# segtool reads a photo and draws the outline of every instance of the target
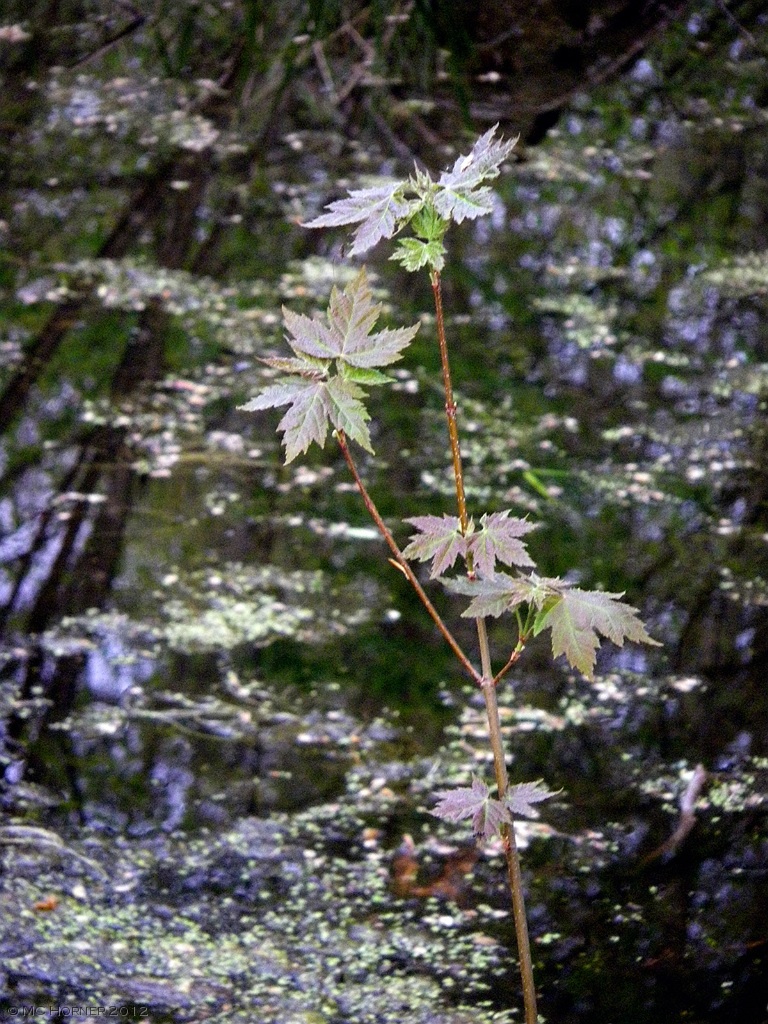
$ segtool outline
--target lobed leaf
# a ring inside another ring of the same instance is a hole
[[[540,780],[536,782],[530,782],[513,785],[509,787],[504,799],[504,803],[512,814],[533,818],[538,817],[538,813],[531,805],[548,799],[557,794],[547,789]]]
[[[392,182],[385,185],[349,191],[348,197],[334,201],[328,205],[327,212],[304,224],[305,227],[316,228],[346,225],[361,222],[354,235],[354,242],[350,250],[350,255],[359,255],[371,248],[382,238],[389,238],[393,236],[400,220],[408,216],[416,206],[403,198],[405,182]]]
[[[491,213],[493,209],[493,191],[487,187],[482,187],[464,192],[456,189],[446,187],[434,196],[434,205],[439,214],[447,220],[452,220],[459,223],[466,219],[473,220]]]
[[[286,450],[286,465],[300,454],[306,451],[313,441],[324,447],[329,423],[329,411],[326,393],[327,384],[322,381],[313,381],[299,378],[292,381],[293,390],[289,408],[278,424],[278,430],[284,434],[283,440]]]
[[[403,238],[398,240],[396,250],[389,259],[399,262],[407,271],[414,272],[426,266],[441,272],[445,264],[445,249],[442,241],[434,240],[426,241],[415,238]]]
[[[365,393],[353,382],[335,376],[328,380],[292,377],[267,388],[258,396],[239,408],[244,411],[255,411],[285,405],[290,407],[278,424],[286,450],[286,465],[308,449],[313,441],[324,447],[330,425],[343,431],[367,450],[372,451],[369,431],[366,424],[370,417],[361,400]]]
[[[403,350],[418,332],[419,324],[409,328],[388,329],[372,333],[381,312],[381,305],[374,302],[364,267],[343,291],[332,289],[327,315],[327,325],[318,317],[311,318],[284,308],[284,322],[291,336],[286,339],[295,352],[317,359],[339,359],[357,368],[370,368],[388,365],[400,359]]]
[[[467,555],[467,538],[462,535],[459,518],[443,514],[442,518],[435,516],[412,517],[404,520],[416,527],[422,533],[412,535],[410,542],[403,552],[404,557],[417,559],[421,561],[433,560],[430,576],[434,578],[438,577],[453,565],[458,557]]]
[[[483,181],[498,176],[501,165],[515,146],[517,139],[510,140],[496,139],[495,134],[499,124],[496,124],[478,139],[469,154],[457,158],[452,168],[442,173],[438,183],[454,191],[473,189]]]
[[[659,646],[648,634],[638,615],[638,610],[620,600],[623,595],[596,591],[586,591],[569,587],[559,581],[552,581],[560,586],[552,588],[553,601],[537,618],[534,629],[535,635],[547,628],[551,629],[553,657],[564,655],[570,665],[580,671],[589,679],[593,678],[597,650],[600,645],[599,633],[621,647],[627,640]]]
[[[325,212],[303,226],[315,228],[360,224],[354,233],[350,255],[361,255],[383,238],[391,238],[410,221],[417,237],[398,249],[393,257],[411,271],[426,266],[439,271],[444,265],[443,235],[449,220],[459,222],[491,213],[493,206],[493,193],[483,182],[498,176],[500,166],[510,153],[517,140],[496,139],[497,124],[477,140],[469,154],[458,157],[451,169],[443,171],[437,183],[427,174],[418,170],[408,180],[391,182],[363,189],[350,190],[347,197],[330,202]],[[410,244],[419,240],[425,244]]]
[[[366,393],[354,382],[335,376],[329,380],[326,386],[326,392],[330,403],[328,413],[331,422],[336,429],[342,431],[368,451],[373,454],[370,436],[367,426],[370,416],[361,400]]]
[[[511,816],[504,803],[491,797],[487,786],[481,779],[474,777],[471,787],[461,787],[434,793],[439,802],[430,813],[447,821],[456,822],[471,818],[474,830],[477,835],[486,838],[490,838],[497,834],[500,826],[504,822],[511,823]]]
[[[509,510],[485,515],[480,518],[480,526],[469,539],[475,567],[481,576],[489,576],[494,573],[496,560],[508,565],[524,567],[534,567],[535,563],[528,553],[523,542],[519,538],[535,529],[535,524],[516,517],[510,517]]]
[[[257,411],[281,406],[293,402],[297,394],[297,384],[302,383],[292,378],[268,387],[257,396],[238,408],[242,411]]]
[[[498,176],[501,163],[507,158],[517,140],[495,140],[497,124],[476,141],[469,154],[458,157],[452,168],[443,172],[438,181],[438,188],[433,199],[434,207],[443,218],[460,222],[466,219],[475,219],[491,212],[493,208],[493,191],[482,182]]]
[[[469,596],[473,599],[467,609],[462,613],[462,617],[475,618],[489,616],[497,617],[507,611],[513,610],[521,604],[528,603],[540,608],[551,593],[548,580],[538,577],[534,572],[528,575],[512,576],[506,573],[492,573],[491,575],[473,580],[465,579],[454,579],[443,581],[449,591]]]
[[[367,450],[372,451],[370,434],[367,425],[370,417],[362,401],[366,396],[360,385],[377,385],[390,380],[375,367],[387,365],[399,359],[403,348],[412,340],[419,327],[372,332],[382,307],[374,302],[364,267],[344,290],[333,288],[327,313],[327,323],[318,317],[313,318],[284,309],[284,321],[288,332],[287,339],[295,355],[291,357],[276,357],[263,360],[266,364],[290,374],[288,378],[270,386],[240,409],[253,411],[286,405],[290,406],[278,425],[286,450],[286,464],[290,462],[315,442],[324,447],[329,427],[343,432]],[[330,373],[334,359],[337,373]]]
[[[482,577],[493,576],[496,562],[530,568],[535,565],[520,537],[533,530],[536,526],[525,520],[510,516],[509,511],[482,515],[479,530],[472,523],[466,535],[462,535],[459,521],[456,517],[445,515],[441,518],[433,516],[416,517],[404,520],[421,530],[421,535],[413,535],[404,553],[406,557],[426,561],[434,559],[430,575],[434,579],[452,567],[459,556],[471,555],[476,569]],[[474,597],[480,592],[474,588],[471,592]],[[504,577],[505,581],[512,581],[513,577]],[[501,614],[502,609],[492,614]]]

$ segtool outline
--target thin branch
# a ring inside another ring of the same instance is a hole
[[[132,4],[123,2],[120,5],[127,9],[133,16],[133,20],[92,51],[70,65],[70,69],[78,68],[90,62],[104,53],[121,40],[143,26],[146,21],[146,16],[134,8]]]
[[[525,645],[521,640],[511,654],[507,662],[503,667],[493,678],[493,685],[496,686],[519,659],[524,650]]]
[[[643,858],[641,863],[643,867],[658,859],[667,860],[674,856],[696,824],[695,806],[702,789],[709,776],[703,765],[698,764],[695,769],[690,780],[679,801],[680,811],[680,816],[678,824],[671,836],[662,844]]]
[[[739,22],[729,9],[723,0],[717,0],[718,6],[737,30],[740,33],[749,40],[752,45],[759,46],[758,41],[754,35]]]
[[[476,683],[481,684],[482,677],[471,663],[427,596],[377,509],[360,476],[348,446],[345,435],[342,431],[337,431],[336,436],[346,462],[353,476],[366,508],[394,556],[394,561],[409,581],[440,632],[457,658]]]
[[[462,534],[466,535],[468,528],[468,519],[464,486],[461,457],[456,418],[457,408],[453,393],[444,322],[441,289],[441,279],[439,271],[433,271],[430,276],[435,305],[437,330],[445,397],[445,408],[451,449],[459,518]],[[471,566],[467,566],[471,575]]]

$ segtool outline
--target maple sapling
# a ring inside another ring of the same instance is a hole
[[[495,796],[485,781],[474,776],[470,786],[441,791],[432,813],[451,822],[470,820],[478,837],[500,836],[506,860],[520,961],[526,1024],[537,1024],[536,998],[520,865],[513,825],[514,816],[536,814],[532,806],[553,794],[539,782],[509,784],[495,687],[519,659],[531,637],[550,630],[553,657],[564,656],[570,665],[592,679],[600,635],[621,646],[625,640],[654,644],[633,608],[621,601],[621,595],[582,590],[561,579],[540,576],[523,539],[535,526],[506,510],[482,513],[476,523],[468,513],[463,479],[456,404],[453,393],[441,294],[441,275],[446,257],[444,238],[450,223],[476,219],[493,211],[494,194],[486,182],[496,177],[516,142],[497,138],[495,126],[436,180],[418,168],[409,178],[370,188],[354,190],[306,226],[316,228],[356,224],[349,256],[362,255],[383,239],[396,238],[393,258],[409,271],[428,270],[433,294],[458,515],[422,515],[405,520],[416,530],[403,550],[377,509],[361,477],[348,442],[352,440],[372,454],[365,389],[392,381],[381,369],[397,362],[418,331],[418,326],[374,331],[382,307],[374,302],[364,267],[343,290],[333,287],[326,317],[308,317],[283,308],[286,339],[294,355],[263,360],[283,376],[242,407],[246,411],[288,406],[279,423],[288,464],[315,442],[323,448],[331,428],[367,509],[391,551],[391,561],[402,571],[465,671],[483,691],[495,772]],[[480,667],[462,648],[430,600],[410,562],[430,562],[430,579],[440,581],[450,592],[471,598],[462,615],[476,620]],[[494,672],[485,619],[510,614],[517,635],[501,666]],[[464,564],[462,575],[446,576],[459,562]]]

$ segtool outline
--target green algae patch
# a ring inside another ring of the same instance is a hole
[[[1,894],[4,910],[0,933],[5,978],[2,996],[5,1005],[142,1005],[173,1020],[258,1020],[277,1024],[355,1021],[459,1024],[501,1022],[512,1018],[477,1006],[464,1006],[452,995],[455,989],[481,1003],[483,983],[477,969],[483,959],[486,987],[492,967],[498,970],[502,952],[496,944],[479,942],[472,928],[426,926],[407,914],[397,927],[379,854],[351,863],[327,854],[327,830],[317,829],[314,848],[296,843],[299,818],[290,825],[277,820],[245,819],[222,837],[159,838],[139,849],[125,839],[91,838],[77,844],[109,874],[100,876],[72,857],[62,870],[47,848],[31,839],[27,846],[3,847],[5,869]],[[302,839],[307,841],[314,831],[305,820]]]

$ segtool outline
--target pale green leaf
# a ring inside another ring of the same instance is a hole
[[[332,289],[327,315],[327,325],[318,317],[311,318],[284,308],[284,321],[290,335],[287,340],[295,352],[321,359],[338,359],[358,368],[370,368],[388,365],[400,359],[404,349],[418,332],[419,324],[409,328],[387,329],[373,333],[373,329],[381,311],[381,305],[374,302],[364,267],[341,292],[336,286]]]
[[[370,417],[361,400],[366,394],[354,382],[337,377],[333,377],[327,382],[326,389],[328,415],[335,428],[342,431],[368,451],[373,453],[370,436],[367,425]]]
[[[597,650],[600,645],[599,635],[606,637],[620,647],[627,640],[659,646],[647,633],[636,609],[620,601],[622,595],[596,591],[584,591],[561,584],[560,595],[538,626],[538,632],[547,627],[551,629],[553,657],[564,655],[571,666],[582,672],[589,679],[593,678]]]
[[[368,369],[355,367],[345,363],[339,363],[342,378],[367,386],[376,386],[386,384],[391,384],[393,379],[389,376],[375,369]]]
[[[445,266],[445,249],[441,240],[425,241],[415,238],[403,238],[398,240],[396,251],[390,256],[391,260],[398,262],[409,272],[414,272],[426,266],[440,272]]]

